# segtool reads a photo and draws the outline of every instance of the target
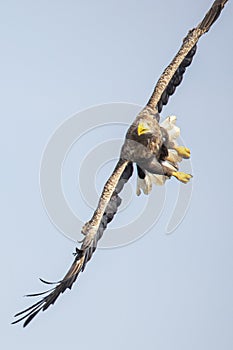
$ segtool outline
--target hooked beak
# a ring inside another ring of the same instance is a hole
[[[138,136],[141,136],[142,135],[150,132],[150,130],[147,125],[143,123],[139,123],[137,130]]]

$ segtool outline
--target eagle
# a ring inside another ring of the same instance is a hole
[[[127,131],[124,143],[121,149],[119,159],[111,175],[105,184],[96,209],[92,217],[83,227],[81,232],[84,236],[80,248],[76,248],[74,261],[62,280],[54,283],[40,279],[43,283],[52,285],[52,288],[44,292],[26,295],[30,297],[43,296],[40,300],[24,310],[15,315],[16,319],[13,324],[24,321],[23,326],[27,326],[40,311],[44,311],[57,300],[60,294],[64,293],[66,289],[71,289],[80,272],[84,271],[87,263],[91,258],[105,230],[114,217],[121,202],[119,194],[133,173],[133,163],[137,167],[137,192],[139,196],[142,190],[146,195],[150,193],[153,183],[162,184],[168,179],[173,177],[186,184],[193,176],[179,171],[179,164],[182,160],[190,157],[190,150],[186,147],[182,146],[177,143],[180,130],[176,125],[176,116],[170,116],[160,124],[160,114],[163,108],[168,102],[169,98],[180,84],[187,67],[191,64],[197,48],[197,43],[201,36],[206,33],[217,19],[228,0],[215,0],[202,21],[193,29],[189,31],[176,55],[164,71],[159,79],[147,104],[137,116]]]

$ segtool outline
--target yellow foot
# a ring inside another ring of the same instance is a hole
[[[181,157],[186,159],[190,158],[190,149],[183,146],[178,146],[174,148],[177,152],[180,157],[181,155]]]
[[[193,175],[182,172],[179,172],[179,171],[177,172],[173,172],[172,175],[173,176],[175,177],[180,181],[184,183],[188,183],[189,181],[192,177],[192,176]]]

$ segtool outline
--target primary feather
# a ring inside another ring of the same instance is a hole
[[[45,311],[50,305],[54,304],[58,297],[67,289],[71,289],[80,272],[84,271],[87,263],[91,258],[97,246],[97,244],[108,224],[114,217],[121,202],[119,194],[131,176],[133,171],[133,167],[132,162],[136,162],[139,179],[143,180],[148,175],[155,174],[163,176],[169,173],[166,157],[169,157],[169,146],[164,144],[161,129],[158,123],[159,119],[159,114],[168,101],[170,96],[175,92],[176,88],[181,82],[186,69],[191,63],[196,51],[198,39],[209,30],[212,25],[218,18],[227,0],[215,0],[212,6],[198,26],[189,32],[185,38],[180,49],[172,61],[160,77],[154,89],[153,93],[146,106],[139,114],[127,132],[126,139],[121,151],[121,156],[112,174],[105,185],[97,207],[92,217],[84,226],[82,230],[84,237],[81,247],[76,249],[74,260],[70,268],[62,280],[56,283],[53,288],[41,293],[31,294],[27,296],[43,296],[42,299],[35,303],[31,306],[15,315],[18,319],[12,323],[17,323],[24,320],[24,327],[29,324],[36,315],[41,311]],[[141,120],[145,120],[152,131],[146,137],[138,138],[135,133],[137,123]],[[43,280],[41,281],[47,284],[53,284]],[[153,177],[149,180],[153,182]]]

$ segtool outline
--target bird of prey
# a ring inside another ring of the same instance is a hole
[[[136,164],[138,177],[137,184],[137,192],[138,196],[142,191],[147,194],[151,191],[152,183],[158,183],[163,184],[167,179],[174,177],[186,184],[192,176],[179,171],[178,163],[184,158],[190,158],[190,150],[183,146],[178,145],[176,140],[179,135],[179,129],[176,125],[176,118],[173,116],[167,118],[163,123],[159,123],[160,116],[163,106],[167,104],[170,96],[175,92],[176,88],[181,82],[186,69],[191,63],[197,48],[197,43],[200,37],[207,32],[219,16],[224,6],[228,0],[215,0],[204,18],[194,29],[190,30],[184,39],[181,47],[172,61],[164,71],[159,79],[147,104],[132,123],[127,132],[124,143],[121,150],[119,160],[112,174],[107,181],[104,187],[96,209],[91,219],[83,226],[82,231],[84,238],[80,248],[76,248],[75,258],[70,268],[62,280],[58,282],[50,289],[42,293],[32,294],[27,296],[39,296],[43,295],[42,299],[26,309],[16,314],[17,319],[12,323],[16,323],[24,320],[23,326],[25,327],[41,310],[44,311],[51,305],[55,303],[60,294],[64,292],[67,288],[71,289],[80,272],[84,270],[87,263],[96,249],[98,240],[101,238],[105,229],[116,213],[121,201],[119,194],[133,173],[133,163]],[[42,280],[45,284],[52,284],[52,283]]]

